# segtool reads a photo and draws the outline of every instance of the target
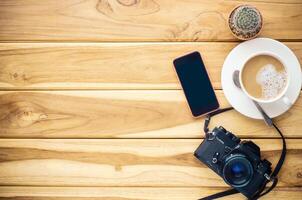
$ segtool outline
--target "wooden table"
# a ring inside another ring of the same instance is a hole
[[[221,91],[220,76],[221,67],[226,56],[238,42],[231,34],[227,26],[228,13],[237,5],[245,3],[255,5],[264,16],[264,27],[262,36],[280,40],[290,47],[302,63],[302,0],[227,1],[215,0],[67,0],[46,0],[42,1],[26,0],[0,0],[0,7],[0,186],[0,199],[33,200],[123,199],[158,200],[193,200],[225,189],[227,185],[216,174],[193,158],[193,153],[203,137],[203,119],[192,119],[172,66],[173,58],[194,50],[200,50],[223,108],[229,105]],[[275,120],[285,134],[288,145],[288,156],[280,175],[280,182],[276,190],[263,199],[283,199],[300,200],[302,195],[302,100],[300,97],[291,110]],[[249,119],[234,111],[215,117],[216,123],[224,126],[243,138],[250,138],[260,145],[264,156],[275,163],[279,158],[281,146],[277,133],[265,126],[263,122]],[[244,199],[240,194],[225,199]]]

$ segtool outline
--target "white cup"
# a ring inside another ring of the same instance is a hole
[[[286,91],[287,92],[289,87],[290,77],[288,72],[289,70],[289,66],[286,66],[279,56],[274,54],[271,52],[264,51],[262,52],[258,52],[255,54],[249,56],[245,61],[241,70],[240,71],[239,75],[239,79],[243,92],[250,98],[259,103],[273,103],[277,101],[282,100],[283,103],[288,106],[292,106],[292,102],[290,100],[286,95]],[[242,77],[242,73],[244,68],[249,60],[257,56],[261,56],[259,55],[265,55],[273,57],[277,59],[284,67],[286,72],[287,78],[286,86],[280,94],[274,98],[268,99],[264,99],[256,98],[250,95],[245,88],[243,82]]]

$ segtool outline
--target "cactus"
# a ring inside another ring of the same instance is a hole
[[[260,13],[256,8],[251,6],[244,5],[238,7],[234,9],[230,15],[229,20],[229,26],[234,35],[238,38],[244,40],[252,39],[258,35],[262,27],[262,17]]]

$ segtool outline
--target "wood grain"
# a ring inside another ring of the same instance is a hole
[[[176,0],[172,3],[168,0],[68,0],[64,1],[58,0],[31,1],[25,0],[0,0],[0,40],[7,41],[206,41],[218,41],[235,40],[228,28],[227,21],[229,14],[234,7],[241,4],[250,4],[256,6],[263,15],[264,21],[264,27],[262,32],[262,36],[287,40],[296,40],[301,39],[302,31],[302,4],[300,0],[281,1],[281,0],[274,1],[268,0],[256,1],[252,0],[246,1],[195,0],[187,1]]]
[[[128,91],[123,90],[121,91],[32,91],[22,92],[16,91],[0,92],[0,137],[5,138],[199,138],[203,137],[203,122],[204,118],[194,119],[191,115],[182,91],[173,91],[169,90],[163,91],[150,91],[136,90]],[[268,137],[279,137],[275,130],[267,127],[261,120],[254,120],[245,117],[234,111],[229,112],[215,117],[211,124],[211,128],[217,125],[222,125],[239,136],[252,138],[259,137],[263,138]],[[302,131],[302,127],[298,125],[301,121],[302,100],[300,97],[291,110],[276,119],[276,122],[287,137],[301,137]],[[228,105],[221,90],[216,92],[222,108]]]
[[[85,139],[80,140],[58,139],[0,139],[0,185],[38,186],[130,186],[134,187],[145,186],[177,186],[181,187],[198,186],[222,187],[226,186],[222,179],[207,167],[199,162],[193,155],[194,151],[200,143],[201,139],[188,139],[184,140],[178,139],[113,139],[109,140]],[[302,139],[288,139],[287,142],[288,149],[286,161],[283,169],[280,173],[280,179],[279,186],[294,187],[302,186],[302,162],[301,158],[302,154]],[[260,146],[264,158],[268,159],[275,164],[278,160],[282,146],[280,139],[259,139],[253,141]]]
[[[204,62],[213,84],[216,89],[221,89],[220,77],[221,70],[224,60],[233,47],[239,43],[228,43],[200,42],[196,43],[82,43],[0,43],[0,89],[180,89],[172,61],[177,57],[193,51],[200,51],[202,55]],[[289,46],[295,53],[302,64],[302,43],[298,42],[284,43]]]
[[[186,53],[197,50],[201,53],[222,107],[229,106],[221,90],[220,75],[222,64],[229,51],[238,44],[230,32],[227,25],[228,14],[238,4],[250,4],[256,6],[264,16],[264,26],[261,36],[282,40],[292,49],[302,64],[302,0],[251,0],[247,1],[193,0],[188,1],[150,0],[46,0],[42,1],[28,0],[0,0],[0,200],[135,200],[192,200],[226,189],[226,184],[213,172],[194,158],[193,152],[200,143],[202,137],[203,119],[192,119],[172,66],[173,59]],[[290,111],[275,120],[288,139],[288,154],[280,175],[280,182],[277,189],[263,199],[283,199],[300,200],[302,192],[302,129],[299,125],[302,119],[302,102],[301,97]],[[281,142],[275,132],[265,126],[263,122],[247,118],[234,111],[216,117],[210,125],[220,124],[243,138],[260,138],[254,140],[261,148],[264,157],[276,164],[280,154]],[[237,200],[244,199],[241,194],[225,198]]]
[[[194,200],[223,190],[227,188],[207,188],[203,187],[199,188],[171,188],[167,187],[163,188],[137,187],[88,187],[10,187],[2,186],[0,189],[0,199],[11,200],[83,200],[153,200]],[[302,192],[301,188],[295,187],[297,188],[280,188],[276,189],[266,196],[260,199],[268,200],[270,199],[279,200],[287,199],[294,200],[300,200],[300,196]],[[224,197],[224,200],[243,200],[245,199],[241,194],[237,194],[228,197]]]

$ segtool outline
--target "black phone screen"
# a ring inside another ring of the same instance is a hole
[[[219,104],[205,67],[199,52],[195,52],[176,59],[173,61],[178,76],[185,94],[187,100],[192,113],[194,117],[197,117],[215,110],[219,108]]]

